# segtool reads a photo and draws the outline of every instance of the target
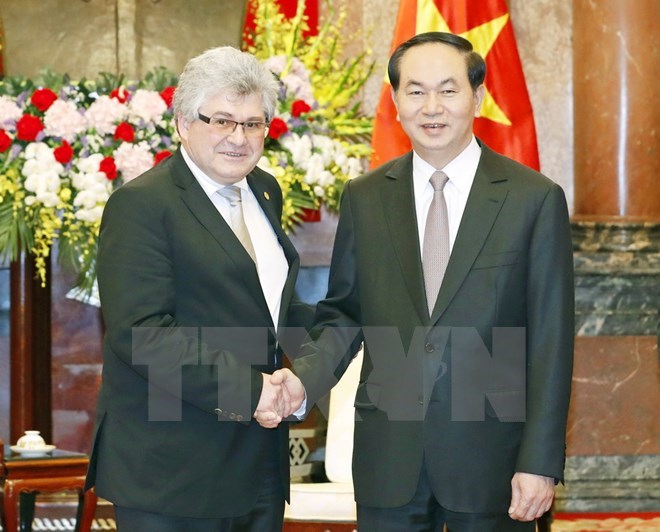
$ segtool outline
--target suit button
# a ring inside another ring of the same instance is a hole
[[[433,344],[429,343],[427,343],[424,348],[427,353],[433,353],[435,350],[435,348]]]
[[[229,417],[231,420],[235,420],[236,418],[236,414],[234,413],[230,413]]]
[[[236,421],[240,421],[239,422],[243,420],[244,419],[242,415],[237,415],[236,417]]]
[[[223,415],[223,410],[219,408],[216,408],[215,411],[215,413],[219,415]]]
[[[418,402],[420,405],[424,405],[424,399],[422,395],[421,395],[419,396],[418,397]]]

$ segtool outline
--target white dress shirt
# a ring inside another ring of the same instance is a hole
[[[443,190],[447,207],[450,243],[450,252],[453,247],[477,169],[481,153],[481,149],[473,135],[469,145],[456,157],[443,168],[436,169],[424,160],[414,151],[413,156],[413,177],[414,197],[418,228],[418,234],[420,245],[420,252],[423,256],[423,245],[426,220],[434,192],[430,179],[431,175],[437,170],[443,170],[449,179]]]
[[[245,178],[233,184],[240,189],[244,219],[256,254],[256,265],[261,286],[275,329],[277,329],[283,289],[288,276],[289,266],[276,234],[248,184]],[[190,158],[183,146],[181,146],[183,158],[198,182],[213,204],[230,226],[229,202],[216,192],[225,186],[218,183],[205,174]]]

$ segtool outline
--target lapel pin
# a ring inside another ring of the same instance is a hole
[[[264,191],[263,196],[264,194],[264,198],[268,201],[270,198],[270,196],[268,192],[266,191]]]

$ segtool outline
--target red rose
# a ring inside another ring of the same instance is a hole
[[[105,173],[107,178],[110,180],[113,180],[117,178],[117,168],[115,162],[113,158],[108,156],[103,159],[100,163],[99,168],[100,171]]]
[[[53,102],[57,100],[58,98],[57,94],[47,87],[42,89],[38,89],[32,94],[31,98],[31,102],[39,111],[44,112],[49,109]]]
[[[111,98],[117,99],[120,103],[124,103],[127,101],[129,94],[127,90],[123,87],[119,87],[111,91],[110,95],[110,99]]]
[[[154,167],[158,164],[163,160],[171,156],[172,154],[170,151],[164,150],[155,154],[154,159]]]
[[[270,124],[268,132],[268,136],[276,140],[281,136],[288,131],[288,127],[286,123],[282,120],[278,118],[273,118]]]
[[[29,114],[25,114],[16,122],[17,139],[30,142],[36,140],[37,134],[44,129],[44,125],[38,117]]]
[[[174,97],[175,87],[173,86],[168,86],[163,90],[159,93],[161,97],[165,102],[169,109],[172,105],[173,97]]]
[[[61,145],[54,149],[54,154],[55,158],[59,163],[64,164],[68,163],[73,157],[73,150],[70,144],[65,140],[63,140]]]
[[[293,117],[298,117],[302,114],[309,112],[311,108],[305,101],[301,100],[297,100],[292,103],[291,109],[291,113]]]
[[[8,150],[12,143],[12,141],[11,137],[9,137],[4,129],[0,129],[0,153]]]
[[[127,142],[133,142],[135,137],[135,133],[133,128],[130,124],[126,122],[121,122],[117,127],[114,134],[114,140],[121,140]]]

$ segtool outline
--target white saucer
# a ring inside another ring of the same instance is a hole
[[[30,449],[20,447],[15,445],[10,447],[12,451],[20,454],[24,457],[38,457],[43,456],[52,451],[56,449],[56,445],[46,445],[42,447]]]

